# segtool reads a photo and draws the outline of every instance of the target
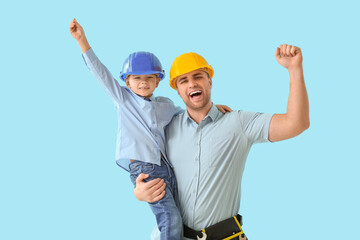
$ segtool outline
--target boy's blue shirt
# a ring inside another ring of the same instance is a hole
[[[132,159],[155,164],[160,165],[161,152],[167,161],[165,149],[165,128],[175,115],[185,111],[178,107],[175,107],[172,101],[165,97],[151,97],[147,99],[137,95],[130,89],[126,87],[120,86],[118,82],[104,65],[99,60],[92,49],[90,49],[82,55],[88,68],[106,90],[114,102],[117,110],[118,118],[118,124],[116,148],[116,156],[117,164],[129,172],[129,167],[130,159]]]

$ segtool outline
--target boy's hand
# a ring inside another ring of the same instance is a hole
[[[79,41],[79,40],[85,36],[84,31],[80,24],[77,22],[75,18],[74,18],[72,22],[70,23],[69,28],[71,34],[75,39]]]
[[[164,197],[165,195],[165,190],[166,184],[163,179],[158,178],[147,182],[142,181],[150,176],[147,174],[142,173],[137,177],[136,182],[136,186],[134,190],[134,194],[137,199],[141,201],[149,202],[150,203],[158,201]]]
[[[216,106],[220,112],[222,112],[224,114],[227,112],[232,112],[232,109],[229,107],[225,105],[216,105]]]
[[[77,41],[83,53],[87,52],[90,48],[90,46],[88,42],[83,29],[79,23],[77,22],[75,18],[74,18],[72,22],[70,23],[69,28],[70,33]]]

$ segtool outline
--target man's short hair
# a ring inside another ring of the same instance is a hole
[[[200,68],[200,70],[204,71],[207,75],[209,79],[210,77],[210,76],[207,68]]]
[[[200,68],[195,70],[201,70],[205,72],[207,75],[209,79],[210,77],[210,75],[207,68],[203,67],[205,68]],[[174,83],[175,81],[175,85],[177,85],[177,81],[179,77],[179,76],[175,79]]]

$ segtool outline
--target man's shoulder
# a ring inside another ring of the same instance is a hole
[[[237,118],[243,113],[243,110],[234,110],[231,112],[227,112],[224,114],[219,111],[218,118],[217,116],[217,121],[218,121]]]

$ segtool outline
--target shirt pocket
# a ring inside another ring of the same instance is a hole
[[[209,167],[218,167],[225,163],[225,160],[229,158],[229,154],[232,154],[227,150],[229,150],[229,146],[230,146],[235,143],[235,133],[231,131],[226,131],[228,132],[221,132],[210,137],[210,148],[209,150],[210,156],[209,155],[210,160]]]

